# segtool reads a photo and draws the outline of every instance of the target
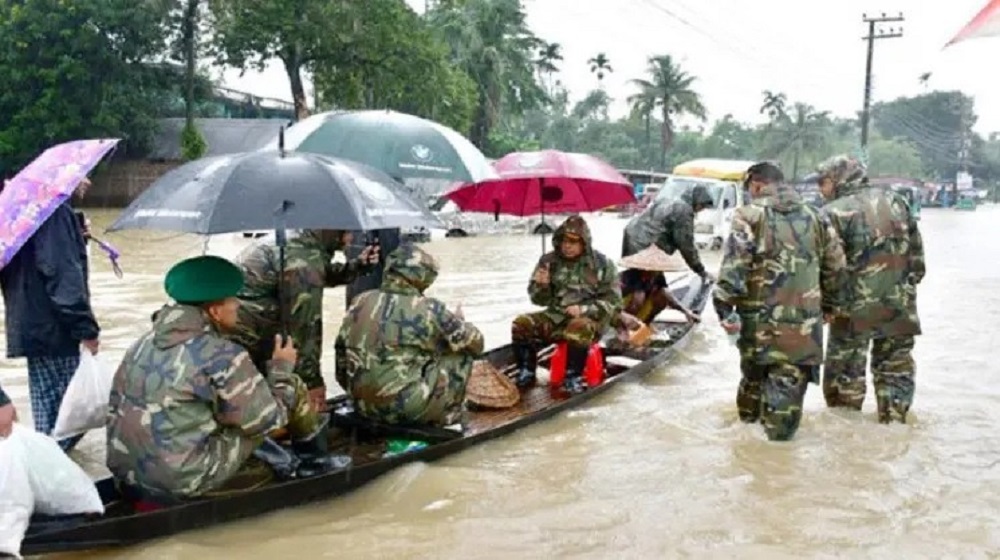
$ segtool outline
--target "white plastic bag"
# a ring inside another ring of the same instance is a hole
[[[82,468],[66,455],[53,438],[16,423],[8,442],[20,447],[24,465],[28,472],[28,482],[34,498],[34,509],[36,513],[44,515],[67,515],[91,513],[104,514],[104,507],[96,487],[91,479]]]
[[[109,398],[113,381],[114,369],[98,358],[85,348],[81,348],[80,363],[68,386],[62,401],[52,435],[57,441],[84,433],[90,430],[105,427]]]
[[[29,483],[29,477],[22,447],[9,438],[0,440],[0,554],[6,553],[20,558],[19,551],[25,534],[28,528],[33,511],[34,498]]]

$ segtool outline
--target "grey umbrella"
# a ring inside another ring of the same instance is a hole
[[[406,194],[402,186],[384,173],[359,163],[309,153],[286,153],[281,149],[277,150],[205,158],[188,163],[164,175],[127,207],[107,231],[131,229],[163,230],[207,235],[252,230],[275,229],[281,270],[285,265],[285,229],[378,230],[414,226],[441,227],[436,217]],[[283,283],[284,275],[280,273],[278,286],[283,330],[287,332],[288,314]]]
[[[359,163],[315,154],[269,151],[211,157],[190,162],[164,175],[126,208],[108,230],[143,229],[164,230],[208,235],[249,230],[274,229],[314,229],[373,230],[415,226],[440,227],[437,218],[407,194],[402,186],[384,173]]]

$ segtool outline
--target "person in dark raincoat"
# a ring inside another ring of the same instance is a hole
[[[572,394],[585,390],[582,375],[590,345],[598,339],[612,322],[619,319],[622,302],[616,265],[593,247],[590,230],[583,218],[574,214],[555,230],[553,237],[554,251],[546,253],[538,261],[528,287],[531,302],[546,308],[541,311],[517,316],[512,323],[511,336],[518,368],[517,385],[524,388],[536,383],[537,352],[542,345],[561,340],[568,342],[566,374],[563,387]]]
[[[712,279],[701,261],[694,239],[694,222],[696,214],[700,211],[714,206],[714,202],[705,185],[696,185],[677,200],[659,199],[654,201],[639,215],[631,219],[623,232],[622,257],[629,257],[655,244],[661,250],[668,254],[679,251],[689,268],[704,279]],[[696,321],[696,316],[669,298],[666,292],[667,281],[663,273],[654,273],[633,269],[625,269],[621,274],[622,293],[627,299],[628,308],[637,312],[645,311],[639,319],[647,323],[651,322],[660,312],[668,306],[682,311],[689,320]]]
[[[0,272],[0,288],[4,297],[7,358],[27,358],[30,401],[35,430],[48,435],[52,432],[67,388],[80,363],[81,348],[95,355],[99,350],[100,328],[93,311],[88,283],[88,263],[85,240],[78,219],[68,199],[46,219],[13,258]],[[76,436],[59,442],[64,451],[71,449],[83,436]],[[85,178],[74,193],[81,198],[91,183]]]
[[[438,264],[432,256],[413,244],[405,243],[388,255],[381,288],[360,294],[347,311],[337,338],[337,381],[354,400],[356,410],[364,416],[389,423],[405,423],[447,426],[461,421],[467,385],[475,359],[483,353],[484,339],[478,328],[463,319],[461,313],[448,310],[444,303],[424,294],[438,276]]]

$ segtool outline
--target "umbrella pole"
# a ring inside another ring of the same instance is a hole
[[[541,221],[539,225],[541,236],[541,249],[543,255],[546,251],[545,238],[546,237],[544,215],[544,179],[539,179],[540,217],[541,215]]]
[[[290,312],[288,305],[286,294],[285,277],[287,237],[286,233],[286,213],[293,204],[289,201],[284,199],[275,213],[275,236],[279,254],[278,287],[278,298],[280,321],[280,332],[283,339],[289,335],[289,316]],[[298,344],[302,341],[294,341]]]
[[[286,250],[287,238],[285,228],[275,229],[276,242],[278,249],[279,257],[278,284],[278,297],[280,320],[280,332],[283,338],[289,336],[289,311],[287,303],[285,280],[286,256]]]

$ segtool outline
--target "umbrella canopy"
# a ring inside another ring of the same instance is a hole
[[[49,148],[23,169],[0,190],[0,268],[5,267],[27,241],[61,204],[67,200],[90,172],[120,140],[111,138],[72,141]]]
[[[972,39],[1000,36],[1000,0],[990,0],[971,21],[970,21],[944,46],[947,47],[960,42]]]
[[[314,154],[273,152],[265,151],[205,158],[188,163],[165,174],[131,204],[107,230],[112,231],[127,229],[155,229],[208,235],[240,231],[272,229],[319,229],[374,230],[415,226],[440,227],[436,217],[402,192],[403,187],[383,173],[355,162],[326,157]]]
[[[309,152],[357,161],[378,169],[396,178],[427,178],[476,183],[497,176],[483,154],[467,139],[457,132],[440,124],[411,115],[392,111],[370,110],[369,111],[329,112],[313,115],[291,126],[284,134],[287,148],[301,152]]]
[[[629,181],[610,165],[596,157],[584,154],[546,150],[537,152],[514,152],[497,161],[495,165],[500,178],[463,186],[445,195],[464,211],[499,213],[521,216],[555,213],[596,211],[607,207],[636,202],[633,187]]]

